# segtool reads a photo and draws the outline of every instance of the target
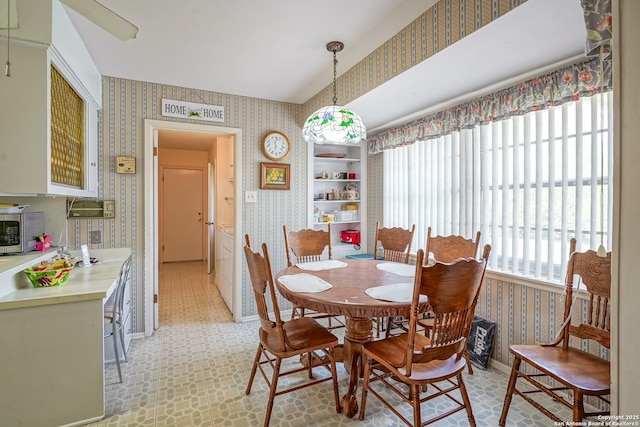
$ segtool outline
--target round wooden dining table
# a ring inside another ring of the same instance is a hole
[[[358,407],[355,395],[358,379],[362,377],[364,365],[363,343],[371,341],[373,336],[373,325],[372,318],[380,318],[394,316],[410,316],[411,302],[394,302],[377,299],[370,296],[365,292],[368,288],[415,281],[413,277],[378,268],[378,264],[389,263],[388,261],[353,259],[339,259],[348,265],[344,267],[313,271],[304,270],[296,266],[289,267],[279,272],[276,277],[276,286],[283,297],[300,307],[332,315],[344,315],[346,328],[342,350],[342,357],[337,353],[337,360],[342,360],[345,369],[350,376],[349,390],[342,400],[343,414],[351,418],[357,413]],[[312,293],[292,291],[278,279],[283,276],[300,274],[305,273],[316,276],[332,285],[330,289]],[[419,308],[420,312],[427,310],[428,305],[425,301]],[[404,264],[399,264],[404,268],[409,267]]]

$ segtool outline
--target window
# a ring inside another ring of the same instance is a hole
[[[385,226],[417,227],[413,250],[425,247],[426,231],[430,225],[438,235],[459,234],[469,238],[479,229],[482,233],[482,245],[489,243],[492,247],[489,269],[551,281],[562,281],[567,258],[570,238],[577,237],[580,250],[588,248],[597,249],[602,239],[605,247],[610,248],[612,204],[612,91],[561,105],[469,129],[384,152],[383,218]],[[604,210],[599,206],[604,198]]]

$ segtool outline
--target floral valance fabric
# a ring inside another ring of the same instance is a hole
[[[612,88],[612,65],[610,60],[604,60],[600,71],[600,56],[584,62],[566,67],[544,75],[530,79],[508,88],[413,121],[398,127],[388,129],[367,138],[369,155],[400,146],[412,144],[416,141],[442,136],[460,130],[522,114],[543,109],[552,106],[560,105],[565,102],[577,100],[581,97],[594,95],[602,90],[607,91]]]
[[[610,56],[611,52],[612,28],[611,0],[581,0],[584,13],[584,17],[587,34],[587,38],[585,48],[585,56],[591,56],[600,54],[602,48],[602,53],[605,58]]]

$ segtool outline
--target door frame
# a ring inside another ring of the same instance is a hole
[[[158,272],[158,225],[157,221],[158,203],[157,184],[158,172],[154,166],[154,153],[157,160],[157,137],[154,142],[154,135],[160,130],[174,130],[189,131],[224,136],[232,135],[234,155],[234,183],[241,182],[242,172],[242,130],[237,128],[167,121],[161,120],[145,119],[144,148],[144,188],[149,190],[145,192],[144,213],[145,218],[144,225],[145,229],[144,246],[144,300],[144,336],[151,336],[155,330],[154,311],[158,299],[154,304],[154,286],[157,290]],[[238,322],[242,319],[241,304],[241,260],[237,255],[242,253],[242,241],[239,237],[243,233],[241,196],[243,191],[240,185],[234,185],[234,250],[233,273],[232,313],[234,321]]]
[[[206,228],[207,240],[206,238],[207,251],[208,273],[211,274],[214,268],[215,260],[215,222],[216,218],[215,213],[216,203],[215,198],[217,193],[215,187],[216,183],[215,174],[217,159],[214,159],[214,163],[208,162],[207,167],[207,175],[208,189],[207,193],[208,207],[208,215],[206,219]]]

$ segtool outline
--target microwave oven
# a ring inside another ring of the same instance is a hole
[[[32,251],[36,249],[37,237],[44,235],[45,222],[43,212],[30,212],[26,213],[0,214],[0,254],[17,254]]]

